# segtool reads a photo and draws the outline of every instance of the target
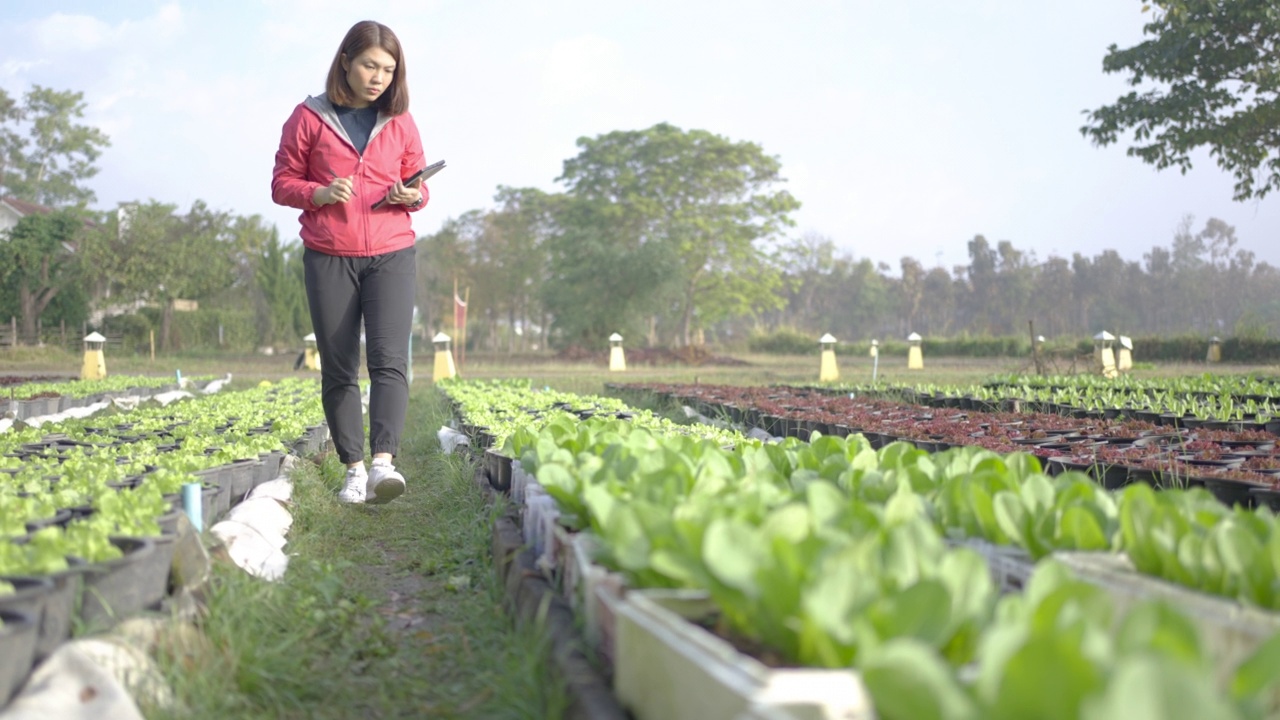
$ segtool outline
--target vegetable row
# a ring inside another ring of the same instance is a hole
[[[0,576],[44,575],[65,569],[72,556],[92,562],[118,558],[120,551],[109,539],[118,536],[158,536],[162,532],[158,520],[179,505],[182,485],[193,482],[208,484],[211,471],[245,462],[259,463],[280,457],[324,418],[314,380],[287,379],[273,386],[201,397],[161,407],[140,407],[126,414],[107,413],[48,426],[17,429],[0,437]]]
[[[938,407],[969,409],[1017,409],[1089,417],[1126,417],[1182,427],[1197,427],[1205,424],[1219,428],[1280,430],[1280,387],[1274,380],[1242,376],[1206,375],[1193,378],[1159,379],[1137,379],[1126,376],[1112,379],[1089,375],[1060,376],[1044,378],[1033,376],[1002,376],[981,385],[952,385],[924,384],[911,386],[848,384],[825,385],[814,388],[825,392],[885,397]]]
[[[1024,450],[1038,456],[1053,473],[1068,469],[1085,470],[1109,487],[1120,487],[1138,479],[1159,486],[1204,486],[1228,504],[1280,504],[1275,486],[1280,477],[1280,455],[1274,434],[1256,430],[1187,429],[1131,419],[1071,417],[1042,413],[1017,413],[935,408],[851,394],[834,395],[810,389],[781,387],[749,388],[730,386],[649,384],[612,386],[616,392],[651,395],[697,407],[702,413],[723,417],[740,424],[761,427],[774,434],[807,438],[812,431],[840,435],[863,433],[876,447],[899,438],[931,451],[959,445],[974,445],[1004,453]]]
[[[949,548],[949,536],[968,534],[1016,544],[1039,556],[1052,547],[1125,550],[1153,540],[1124,530],[1126,521],[1138,529],[1153,503],[1169,517],[1191,512],[1205,558],[1230,546],[1242,525],[1276,538],[1270,512],[1228,511],[1204,492],[1156,494],[1137,487],[1112,495],[1078,472],[1048,478],[1030,454],[999,455],[979,448],[958,448],[932,455],[902,442],[874,450],[864,437],[826,437],[775,444],[743,439],[729,448],[717,441],[641,427],[618,419],[560,417],[512,432],[504,445],[558,502],[563,523],[603,539],[603,562],[625,573],[634,587],[686,587],[706,591],[720,610],[719,633],[777,654],[783,663],[859,669],[882,717],[1117,717],[1143,702],[1169,708],[1164,717],[1263,717],[1270,709],[1270,681],[1280,675],[1280,641],[1272,640],[1215,686],[1215,662],[1196,626],[1167,604],[1146,601],[1120,614],[1104,590],[1075,580],[1052,560],[1040,564],[1025,592],[999,596],[981,555],[965,547]],[[1257,588],[1232,573],[1243,567],[1229,565],[1218,582],[1248,599]],[[1158,504],[1177,495],[1189,497],[1184,504]]]

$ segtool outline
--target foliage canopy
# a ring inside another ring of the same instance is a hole
[[[1132,132],[1133,142],[1126,153],[1160,169],[1176,167],[1185,173],[1192,168],[1191,153],[1205,147],[1221,168],[1235,176],[1234,199],[1260,198],[1280,187],[1280,7],[1272,0],[1150,0],[1143,8],[1153,14],[1143,30],[1148,39],[1128,49],[1111,45],[1102,63],[1105,73],[1125,73],[1134,89],[1112,103],[1086,113],[1088,120],[1080,132],[1100,147],[1117,143],[1123,133]]]

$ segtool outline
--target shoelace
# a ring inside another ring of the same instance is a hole
[[[368,477],[367,473],[360,473],[352,471],[347,471],[345,483],[347,489],[355,489],[357,488],[363,490],[363,484],[367,483]],[[360,483],[360,485],[356,485],[355,483]]]

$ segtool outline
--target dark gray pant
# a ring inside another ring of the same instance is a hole
[[[358,382],[360,359],[360,331],[363,318],[370,389],[369,416],[371,452],[397,454],[405,420],[408,401],[407,368],[415,286],[415,247],[374,257],[337,257],[307,249],[304,253],[305,284],[321,365],[323,407],[340,462],[350,464],[363,460],[363,419]]]

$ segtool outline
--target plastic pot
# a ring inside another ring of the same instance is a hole
[[[38,625],[36,616],[28,612],[16,610],[0,610],[0,620],[3,624],[0,628],[0,707],[7,703],[26,679],[35,661]]]
[[[112,538],[111,542],[123,551],[123,556],[112,560],[87,565],[84,571],[84,583],[79,618],[87,627],[100,628],[113,626],[118,620],[134,615],[146,607],[154,594],[156,568],[150,560],[155,553],[155,544],[150,538]]]
[[[83,565],[75,565],[67,570],[44,576],[14,576],[2,578],[19,587],[30,587],[32,583],[45,584],[44,592],[35,596],[11,597],[18,609],[30,612],[35,611],[34,616],[37,624],[36,659],[40,660],[53,653],[61,643],[71,636],[73,613],[81,595]],[[0,609],[5,606],[4,600],[0,598]]]

